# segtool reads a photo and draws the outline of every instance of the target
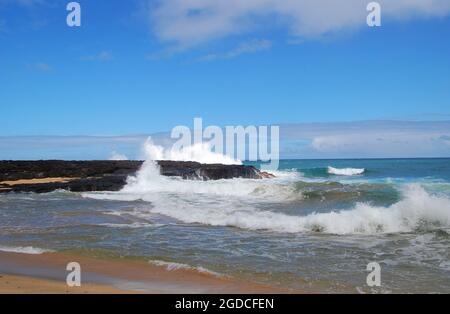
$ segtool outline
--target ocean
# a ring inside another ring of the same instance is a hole
[[[192,268],[218,275],[231,276],[293,289],[308,289],[319,292],[368,293],[414,293],[419,292],[450,293],[450,159],[351,159],[345,160],[281,160],[275,179],[252,180],[242,179],[211,181],[192,181],[159,176],[157,166],[148,161],[137,176],[129,179],[128,185],[120,192],[73,193],[68,191],[57,191],[45,194],[0,194],[0,250],[37,254],[47,251],[65,252],[114,259],[140,259],[171,268]],[[365,281],[369,273],[366,268],[373,261],[381,266],[381,287],[369,287]],[[259,163],[246,163],[260,167]]]

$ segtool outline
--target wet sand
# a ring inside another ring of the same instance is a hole
[[[120,294],[130,293],[130,291],[118,289],[111,286],[92,284],[86,284],[81,287],[68,287],[64,282],[52,280],[35,278],[27,276],[22,276],[6,275],[0,274],[0,294]]]
[[[278,288],[266,285],[198,271],[194,269],[178,269],[170,270],[165,266],[154,265],[143,261],[125,259],[119,260],[102,259],[58,253],[30,254],[0,252],[0,289],[0,293],[146,293],[244,293],[300,293],[305,292]],[[66,269],[68,262],[78,262],[81,267],[81,288],[69,288],[66,284],[66,277],[69,273]]]
[[[80,178],[58,177],[52,178],[48,177],[50,178],[23,179],[17,180],[4,181],[0,182],[0,185],[5,185],[12,186],[16,185],[33,184],[57,183],[65,183],[70,181],[79,179]]]

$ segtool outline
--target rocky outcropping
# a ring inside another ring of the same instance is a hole
[[[38,161],[0,161],[0,181],[8,181],[28,179],[53,178],[59,177],[76,178],[81,178],[96,177],[110,175],[125,175],[134,174],[142,165],[143,161],[74,161],[52,160],[40,160]]]
[[[237,178],[257,179],[268,178],[272,176],[270,174],[263,172],[252,166],[240,165],[207,164],[203,164],[196,162],[169,161],[158,161],[160,168],[160,174],[167,176],[173,176],[182,177],[183,179],[206,180],[213,180]]]
[[[0,193],[11,192],[30,192],[43,193],[61,189],[77,192],[98,191],[117,191],[123,188],[129,175],[135,175],[142,165],[144,161],[70,161],[49,160],[45,161],[0,161]],[[206,164],[202,164],[195,162],[165,161],[158,161],[161,174],[167,176],[176,176],[184,179],[199,180],[212,180],[238,178],[258,179],[274,177],[272,175],[261,171],[252,166],[238,165]]]

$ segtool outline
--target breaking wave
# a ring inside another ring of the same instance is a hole
[[[433,230],[437,228],[450,228],[450,199],[445,195],[430,194],[419,184],[404,184],[400,191],[391,188],[352,184],[347,185],[337,182],[302,182],[299,172],[286,173],[274,179],[253,180],[247,179],[239,179],[208,181],[193,181],[161,176],[157,164],[151,160],[166,157],[173,159],[181,159],[181,155],[172,155],[149,141],[146,146],[147,153],[149,157],[135,177],[129,177],[127,184],[120,192],[98,193],[83,193],[84,197],[125,201],[142,200],[149,203],[148,212],[142,213],[141,217],[148,215],[163,215],[185,223],[196,223],[214,226],[229,226],[252,230],[264,230],[285,233],[305,233],[316,232],[341,235],[350,234],[373,234],[414,232],[420,230]],[[329,212],[306,213],[291,207],[312,198],[314,201],[331,200]],[[329,167],[328,171],[340,175],[354,175],[363,173],[364,169],[345,168],[339,169]],[[348,193],[353,193],[356,202],[349,210],[335,205],[345,199]],[[376,198],[387,197],[382,203],[392,205],[378,206],[376,202],[369,203],[363,196],[373,194]],[[228,157],[212,153],[215,162]],[[185,158],[194,156],[193,152],[200,148],[191,148]]]
[[[29,246],[25,247],[14,247],[4,246],[0,246],[0,251],[14,253],[33,254],[41,254],[49,252],[53,252],[52,250],[48,250]]]
[[[197,223],[214,226],[229,226],[253,230],[264,230],[285,233],[303,233],[316,232],[341,235],[348,234],[371,234],[413,232],[421,230],[432,230],[438,228],[450,228],[450,199],[445,196],[439,196],[428,194],[421,185],[413,184],[407,185],[402,192],[403,199],[389,206],[376,206],[366,203],[357,203],[352,209],[336,210],[324,213],[313,213],[305,215],[288,214],[259,208],[256,204],[263,204],[265,198],[273,201],[275,195],[279,194],[276,201],[287,200],[294,195],[302,194],[292,190],[292,185],[275,185],[265,188],[263,184],[258,187],[247,182],[239,182],[232,180],[229,182],[215,183],[215,185],[202,184],[192,187],[192,183],[178,182],[177,192],[165,193],[139,193],[135,191],[127,193],[91,194],[86,196],[101,199],[132,200],[143,200],[153,204],[150,213],[164,215],[186,223]],[[199,187],[204,187],[203,192],[208,192],[209,196],[195,194]],[[230,198],[225,192],[236,196]],[[263,192],[257,194],[261,188]]]
[[[216,277],[225,277],[225,276],[216,272],[212,271],[200,266],[196,267],[185,264],[173,262],[169,262],[158,260],[150,260],[149,263],[153,265],[161,267],[165,267],[168,271],[187,270],[195,271],[197,272],[215,276]]]
[[[330,174],[346,176],[360,175],[364,173],[366,169],[362,168],[336,168],[329,166],[327,172]]]
[[[132,200],[143,195],[157,192],[182,194],[186,195],[205,194],[220,196],[262,197],[262,201],[264,196],[271,197],[275,200],[282,200],[292,195],[291,191],[295,189],[295,186],[289,187],[277,184],[284,182],[292,182],[297,181],[299,177],[299,173],[288,173],[273,179],[227,179],[206,181],[194,180],[186,180],[174,177],[168,177],[160,175],[159,167],[154,161],[146,161],[135,176],[130,176],[127,180],[127,185],[120,191],[119,200]],[[88,195],[95,197],[96,193],[86,193],[82,195]],[[114,199],[114,193],[109,196]]]
[[[353,209],[348,210],[334,211],[327,213],[314,213],[304,216],[297,216],[269,211],[262,211],[252,208],[243,209],[211,208],[187,208],[163,207],[155,207],[153,211],[162,214],[175,218],[188,223],[199,223],[217,226],[232,226],[246,229],[293,233],[316,232],[335,234],[366,234],[389,233],[412,232],[423,229],[446,228],[450,227],[450,199],[436,196],[429,195],[421,186],[411,185],[404,192],[404,199],[388,207],[378,207],[362,203],[357,204]]]
[[[162,160],[185,161],[193,161],[205,164],[224,164],[228,165],[233,164],[242,164],[242,161],[234,159],[229,156],[214,152],[213,152],[209,143],[198,143],[188,147],[184,147],[180,150],[174,149],[166,149],[161,146],[155,145],[149,137],[144,145],[144,150],[147,160]]]
[[[123,224],[115,223],[101,223],[96,225],[98,226],[114,228],[127,228],[136,229],[141,228],[156,227],[165,226],[162,224],[156,224],[141,222],[136,222],[128,224],[124,223]]]

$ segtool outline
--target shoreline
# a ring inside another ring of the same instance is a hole
[[[46,193],[61,189],[76,192],[111,191],[119,191],[126,185],[129,177],[137,175],[145,161],[133,160],[124,160],[120,161],[106,160],[65,161],[61,160],[46,160],[24,161],[0,160],[0,193],[19,192],[25,192]],[[252,179],[261,179],[274,178],[275,176],[249,165],[233,164],[205,164],[189,161],[155,160],[156,165],[160,175],[171,177],[178,177],[188,180],[215,180],[239,178]]]
[[[105,293],[120,294],[125,293],[168,294],[184,293],[192,294],[237,293],[245,294],[256,293],[260,294],[283,293],[308,293],[304,291],[285,289],[225,276],[219,276],[212,273],[204,272],[195,269],[181,268],[172,269],[166,265],[158,265],[150,262],[131,260],[111,260],[60,253],[53,253],[31,254],[0,251],[0,294],[19,293],[36,293],[40,294],[55,293],[59,294],[72,293],[78,294],[83,293],[101,294]],[[66,285],[66,277],[70,272],[65,270],[68,262],[78,262],[81,267],[81,287],[75,287],[71,288]]]
[[[107,285],[91,284],[86,284],[81,287],[68,287],[64,282],[28,276],[16,275],[6,275],[0,272],[0,294],[128,294],[132,292],[115,288]]]

